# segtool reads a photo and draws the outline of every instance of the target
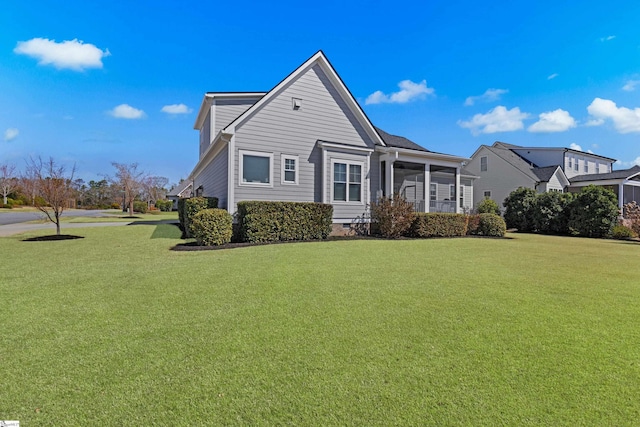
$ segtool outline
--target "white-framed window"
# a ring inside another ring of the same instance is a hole
[[[482,156],[480,159],[480,171],[484,171],[483,172],[488,170],[488,160],[487,156]]]
[[[577,159],[575,159],[574,168],[575,171],[578,172],[579,172],[579,160]]]
[[[491,197],[491,191],[485,191],[484,190],[483,195],[485,199],[490,199]]]
[[[257,152],[253,151],[239,150],[239,185],[244,186],[273,187],[273,153]]]
[[[568,160],[568,167],[570,170],[573,166],[573,161],[572,157],[569,157]]]
[[[459,206],[460,208],[464,208],[464,186],[461,185],[459,188]]]
[[[362,204],[363,198],[362,189],[363,191],[363,163],[357,162],[338,160],[332,160],[332,175],[331,198],[332,202],[357,202]]]
[[[283,154],[281,157],[281,180],[282,184],[298,184],[299,168],[299,156],[285,155]]]
[[[454,184],[450,184],[450,193],[449,200],[454,201],[456,200],[456,195],[455,186]]]
[[[595,166],[595,173],[600,173],[600,165],[599,161],[596,161]]]

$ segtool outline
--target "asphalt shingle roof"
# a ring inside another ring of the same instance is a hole
[[[536,167],[532,169],[533,173],[537,176],[540,182],[548,182],[552,177],[558,168],[560,166],[556,165],[552,165],[554,166],[540,167]]]
[[[431,152],[431,151],[402,136],[392,135],[376,127],[378,133],[387,146],[416,150],[426,152]]]
[[[569,180],[572,182],[579,182],[592,181],[614,179],[624,179],[630,176],[635,174],[640,173],[640,166],[637,165],[633,167],[628,169],[616,170],[609,173],[590,174],[584,175],[579,175],[574,177]]]

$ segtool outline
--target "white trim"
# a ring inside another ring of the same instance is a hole
[[[410,161],[415,161],[416,158],[420,158],[432,160],[438,160],[447,161],[457,165],[463,162],[471,161],[471,158],[462,157],[440,153],[425,151],[425,152],[417,150],[394,147],[382,147],[376,146],[375,151],[395,156],[395,159]],[[402,153],[402,158],[399,157]]]
[[[327,162],[327,152],[325,148],[321,146],[322,150],[322,167],[321,165],[322,175],[321,181],[322,189],[322,201],[323,203],[327,203],[327,186],[326,188],[327,172],[326,168]]]
[[[238,160],[238,186],[257,187],[273,187],[273,153],[261,152],[245,150],[238,150],[239,157]],[[269,183],[247,182],[243,182],[243,158],[245,155],[250,156],[268,158],[269,160]]]
[[[198,112],[196,118],[194,125],[194,129],[198,130],[202,125],[203,120],[204,122],[205,108],[207,107],[211,107],[215,99],[256,99],[256,103],[258,99],[262,97],[267,93],[263,92],[254,92],[222,93],[213,93],[209,92],[204,95]]]
[[[235,211],[235,146],[235,135],[232,135],[228,143],[228,161],[227,168],[228,168],[227,175],[228,185],[227,196],[227,209],[232,215]]]
[[[299,185],[299,169],[300,167],[299,156],[295,155],[281,154],[281,185]],[[285,172],[286,172],[285,168],[286,160],[294,160],[295,164],[294,175],[294,181],[287,181],[285,178]]]
[[[360,161],[349,160],[336,158],[331,158],[331,167],[330,172],[331,176],[330,181],[330,198],[331,204],[348,205],[365,205],[364,194],[365,179],[364,178],[366,172],[364,166],[364,162]],[[338,163],[346,165],[346,190],[345,197],[346,201],[338,200],[334,200],[334,164]],[[360,166],[360,201],[349,201],[349,185],[351,184],[349,178],[350,173],[349,166],[354,165]]]
[[[372,153],[374,149],[366,147],[360,147],[334,143],[323,141],[318,141],[317,143],[320,147],[325,148],[337,149],[339,150],[356,151]]]

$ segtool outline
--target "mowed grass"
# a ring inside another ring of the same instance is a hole
[[[168,225],[75,229],[86,239],[54,242],[21,242],[22,235],[0,239],[2,278],[0,286],[0,419],[20,420],[24,425],[635,425],[640,418],[640,243],[513,234],[511,239],[362,240],[275,245],[202,252],[176,252],[167,250],[180,241],[178,228]]]

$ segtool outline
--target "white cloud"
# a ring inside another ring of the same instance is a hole
[[[553,111],[541,113],[537,122],[528,127],[528,131],[531,132],[541,133],[562,132],[575,127],[577,124],[574,118],[566,110],[558,109]]]
[[[186,105],[181,103],[182,104],[176,104],[166,105],[162,107],[161,111],[164,112],[168,114],[187,114],[192,112],[192,109],[188,108]]]
[[[13,140],[16,139],[19,134],[19,130],[16,128],[9,128],[5,130],[4,135],[4,141],[8,142]]]
[[[550,75],[546,78],[549,80],[555,79],[555,78],[559,76],[559,74],[558,73],[554,73]]]
[[[475,104],[475,102],[490,102],[494,101],[499,100],[501,95],[509,92],[505,89],[498,89],[490,88],[485,91],[482,95],[476,96],[471,96],[467,97],[464,103],[465,106],[471,106]]]
[[[145,117],[145,114],[143,110],[137,109],[127,104],[122,104],[115,107],[107,113],[116,118],[131,119],[139,119]]]
[[[621,161],[619,160],[614,163],[617,165],[619,165],[625,168],[630,168],[637,165],[640,166],[640,157],[636,157],[636,159],[631,161]]]
[[[396,103],[406,103],[415,99],[421,98],[425,96],[434,94],[434,89],[427,87],[426,80],[422,80],[420,83],[416,83],[409,80],[404,80],[397,84],[400,90],[389,95],[385,94],[381,91],[377,91],[369,95],[365,100],[365,104]]]
[[[482,133],[487,134],[520,130],[524,128],[523,120],[531,115],[520,111],[519,107],[515,107],[509,111],[503,106],[498,106],[484,114],[477,114],[473,116],[471,120],[467,121],[458,120],[458,125],[464,128],[470,129],[473,134],[477,135]]]
[[[586,127],[590,127],[599,126],[605,123],[604,119],[590,119],[592,120],[588,120],[585,124]]]
[[[600,41],[603,42],[612,40],[616,38],[616,36],[614,35],[608,35],[610,36],[600,38]]]
[[[583,151],[581,146],[575,143],[571,143],[569,147],[570,149],[579,151]]]
[[[34,38],[30,40],[18,42],[14,50],[15,54],[23,54],[38,59],[40,65],[52,65],[59,69],[69,69],[77,71],[83,71],[88,68],[103,68],[102,58],[110,55],[108,49],[104,51],[91,44],[75,39],[58,43],[53,40],[42,38]]]
[[[637,88],[635,87],[640,84],[640,80],[628,80],[624,86],[623,85],[622,90],[627,91],[633,91]]]
[[[624,133],[640,132],[640,108],[631,109],[624,107],[617,107],[616,103],[610,100],[595,98],[587,108],[588,112],[597,120],[604,121],[608,119],[611,119],[616,130],[620,133],[626,134]]]

